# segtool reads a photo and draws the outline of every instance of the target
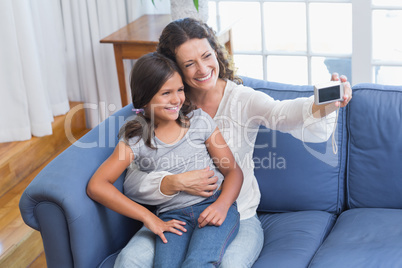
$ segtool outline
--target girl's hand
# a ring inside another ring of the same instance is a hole
[[[144,222],[145,227],[146,227],[161,238],[164,244],[168,242],[165,236],[164,237],[164,232],[170,232],[178,235],[182,235],[182,232],[187,232],[187,230],[182,226],[186,225],[186,223],[182,221],[176,220],[175,219],[165,222],[157,217],[155,215],[155,219],[151,220],[150,221],[146,223]]]
[[[222,225],[227,215],[227,214],[229,207],[226,206],[217,202],[214,202],[214,203],[207,207],[200,215],[198,219],[199,228],[201,228],[207,225],[211,225],[218,226]]]

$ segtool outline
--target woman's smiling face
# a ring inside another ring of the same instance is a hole
[[[219,75],[219,64],[214,49],[210,45],[206,38],[200,39],[195,38],[187,41],[176,49],[176,61],[182,71],[184,76],[184,80],[190,88],[197,89],[204,89],[208,90],[214,88],[217,82]]]

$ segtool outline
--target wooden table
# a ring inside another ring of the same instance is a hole
[[[123,108],[129,103],[126,84],[123,60],[126,59],[137,59],[148,53],[156,51],[156,47],[158,43],[160,34],[164,28],[171,21],[171,17],[168,13],[161,15],[145,15],[134,21],[108,36],[99,41],[102,43],[113,43],[117,71],[121,98]],[[218,38],[221,43],[225,45],[229,53],[232,54],[231,27],[217,33]]]

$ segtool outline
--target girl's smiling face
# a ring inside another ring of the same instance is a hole
[[[206,90],[214,88],[217,82],[219,75],[219,64],[214,49],[210,45],[206,38],[200,39],[195,38],[187,41],[177,48],[176,53],[176,61],[183,73],[185,82],[193,89],[206,89]]]
[[[157,125],[158,124],[168,121],[174,121],[178,118],[180,110],[185,100],[184,87],[181,77],[179,73],[175,72],[163,85],[147,105],[144,106],[146,114],[147,112]]]

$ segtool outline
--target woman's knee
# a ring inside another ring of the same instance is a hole
[[[264,237],[262,228],[258,218],[253,216],[252,218],[243,220],[240,221],[240,226],[238,234],[232,242],[228,247],[224,256],[221,263],[221,268],[239,267],[251,267],[254,263],[258,257],[262,249],[263,245]]]
[[[119,254],[117,258],[114,266],[115,268],[136,267],[152,267],[153,265],[155,249],[155,235],[151,231],[144,227],[142,227],[122,250]]]

